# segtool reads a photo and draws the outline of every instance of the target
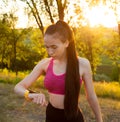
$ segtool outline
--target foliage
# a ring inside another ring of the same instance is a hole
[[[119,44],[118,32],[114,31],[111,29],[105,28],[101,26],[99,27],[93,28],[87,27],[89,26],[85,26],[80,28],[75,28],[73,29],[75,33],[76,46],[77,52],[78,50],[78,55],[82,57],[86,57],[90,61],[93,73],[93,79],[95,75],[97,70],[97,67],[104,64],[104,62],[105,62],[112,67],[113,64],[118,64],[115,66],[119,66],[119,64],[120,58],[119,60],[120,54],[120,48]],[[103,72],[104,74],[104,69]],[[108,63],[107,61],[108,59]],[[119,74],[118,72],[117,74]],[[116,77],[118,77],[117,75]]]
[[[120,100],[120,83],[115,81],[109,82],[104,81],[101,81],[97,82],[93,82],[95,91],[97,96],[104,98],[109,98],[113,99]],[[81,94],[85,94],[85,92],[84,83],[81,88]]]
[[[9,69],[4,68],[6,69],[1,70],[3,69],[0,70],[0,82],[4,83],[15,84],[17,83],[25,77],[28,73],[28,71],[24,72],[20,72],[19,70],[17,77],[16,74],[17,73],[7,70]]]
[[[117,99],[120,100],[120,83],[116,82],[108,82],[110,83],[104,82],[100,82],[102,83],[94,83],[95,91],[98,96],[100,96],[104,98],[105,97],[109,97],[113,99]]]
[[[93,80],[98,81],[103,81],[110,82],[111,81],[110,77],[104,74],[95,74],[95,79]]]
[[[101,39],[102,35],[102,31],[101,33],[102,28],[98,27],[100,28],[91,28],[87,26],[86,27],[82,27],[77,29],[75,32],[76,32],[76,37],[75,35],[76,41],[76,48],[78,52],[79,56],[86,57],[90,61],[93,72],[93,74],[95,74],[97,66],[100,64],[101,58],[100,60],[100,55],[103,50],[102,46],[103,42],[102,37]]]
[[[75,33],[76,47],[79,56],[84,57],[86,57],[90,61],[93,72],[93,78],[94,78],[98,66],[102,65],[105,61],[106,57],[105,59],[103,56],[108,57],[112,60],[110,61],[119,69],[115,69],[115,73],[112,74],[115,81],[117,78],[117,82],[120,78],[119,74],[120,70],[120,42],[119,44],[120,39],[118,33],[112,29],[107,29],[101,26],[93,28],[91,28],[88,26],[81,26],[82,14],[82,7],[76,3],[72,5],[74,13],[74,18],[73,15],[68,16],[68,13],[70,13],[71,6],[72,2],[64,0],[65,1],[55,0],[57,1],[49,0],[40,0],[42,1],[36,0],[20,0],[22,1],[28,5],[28,9],[27,13],[33,13],[34,18],[38,17],[36,21],[40,21],[37,24],[39,23],[40,27],[39,29],[33,28],[16,29],[15,26],[18,18],[17,17],[13,11],[13,13],[9,12],[2,15],[0,15],[0,64],[0,68],[8,68],[9,70],[16,71],[16,75],[18,71],[31,70],[35,65],[38,61],[45,57],[47,57],[47,54],[44,47],[43,40],[43,32],[41,32],[40,28],[45,27],[45,24],[41,25],[40,24],[41,21],[41,24],[45,22],[50,23],[54,23],[54,19],[55,20],[59,18],[64,19],[70,24],[72,23],[72,19],[77,18],[76,22],[77,28],[74,27],[73,29]],[[46,21],[40,20],[40,16],[44,16],[44,20],[48,20]],[[97,2],[93,2],[94,5],[100,4],[98,0]],[[91,2],[87,1],[90,6]],[[113,80],[111,77],[109,78]]]
[[[43,40],[42,35],[39,29],[28,28],[20,29],[11,28],[15,26],[12,26],[10,23],[8,27],[8,22],[11,21],[12,21],[8,14],[4,18],[4,14],[2,19],[1,17],[0,24],[0,30],[2,30],[0,34],[0,43],[1,41],[0,48],[1,46],[0,55],[0,66],[2,69],[6,67],[7,68],[11,70],[16,71],[16,75],[19,70],[28,70],[32,69],[35,65],[35,63],[39,61],[42,58],[47,56],[43,43]]]
[[[3,68],[5,69],[0,69],[0,82],[2,83],[15,84],[19,82],[24,78],[31,72],[29,71],[23,71],[25,72],[21,71],[23,72],[19,71],[17,74],[17,75],[16,77],[16,73],[8,70],[7,68]],[[41,76],[32,86],[34,88],[42,87],[43,89],[43,78],[45,77]]]
[[[101,65],[97,67],[97,70],[95,76],[95,82],[97,80],[98,81],[102,81],[100,80],[104,81],[104,80],[109,82],[110,81],[118,81],[118,75],[119,77],[118,71],[118,67],[112,64],[112,61],[109,65],[109,61],[108,64],[106,64],[102,63]],[[104,57],[106,60],[108,59]]]
[[[120,37],[119,33],[114,31],[114,32],[110,30],[109,30],[106,32],[110,34],[108,35],[107,33],[107,39],[106,37],[107,42],[104,46],[104,54],[110,58],[112,62],[112,64],[116,66],[118,69],[118,73],[117,71],[118,77],[117,75],[118,79],[117,78],[118,82],[120,79],[120,75],[119,77],[120,71]]]
[[[33,28],[21,29],[15,29],[10,27],[7,22],[3,24],[3,20],[8,22],[9,18],[10,17],[6,16],[5,17],[7,18],[2,18],[0,22],[2,26],[0,26],[2,30],[0,34],[1,38],[0,39],[1,43],[0,48],[1,46],[0,61],[0,67],[3,68],[7,68],[10,70],[16,71],[16,75],[18,71],[28,70],[31,70],[35,65],[38,61],[47,56],[46,50],[45,50],[43,42],[43,37],[41,31],[38,29]],[[76,28],[72,28],[75,33],[76,48],[78,52],[78,55],[82,57],[86,57],[90,61],[92,68],[93,72],[93,76],[95,76],[98,65],[99,66],[108,60],[104,57],[109,57],[114,64],[116,64],[115,62],[119,63],[119,41],[118,37],[117,32],[111,31],[111,29],[107,29],[102,27],[91,28],[87,26],[83,26],[85,27]],[[113,80],[119,79],[117,75],[113,74],[114,79],[110,78]],[[117,49],[114,51],[115,47]],[[108,61],[107,63],[111,65]],[[104,74],[104,73],[105,72],[101,73]],[[115,73],[118,74],[120,73]]]

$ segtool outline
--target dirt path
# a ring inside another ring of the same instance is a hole
[[[23,98],[19,97],[15,94],[13,90],[14,86],[13,85],[5,84],[0,83],[0,122],[45,122],[45,109],[47,108],[39,106],[35,104],[26,102],[25,101]],[[101,106],[104,122],[120,122],[120,102],[115,100],[99,98],[99,101]],[[94,116],[88,104],[84,95],[81,95],[80,98],[80,103],[81,109],[82,109],[86,119],[86,122],[95,122]]]

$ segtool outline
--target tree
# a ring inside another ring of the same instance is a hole
[[[57,14],[56,16],[57,13],[55,12],[58,11],[58,17],[60,20],[64,20],[64,11],[66,7],[67,1],[67,0],[62,1],[60,0],[56,0],[56,4],[54,7],[53,4],[55,4],[55,1],[51,0],[44,0],[40,1],[36,0],[29,0],[31,1],[26,0],[22,0],[20,1],[26,2],[31,11],[31,12],[33,15],[36,21],[38,26],[42,33],[43,35],[44,31],[44,26],[43,21],[41,15],[43,14],[44,14],[44,18],[47,14],[49,18],[51,23],[54,23],[54,16],[56,19]],[[52,11],[51,9],[52,7]],[[42,11],[42,14],[41,13]]]
[[[105,49],[106,49],[105,53],[108,57],[109,55],[109,57],[112,61],[114,66],[115,65],[117,68],[117,78],[115,78],[115,80],[120,81],[120,44],[119,33],[118,32],[110,31],[109,30],[110,37],[108,41],[107,45],[105,45]]]
[[[57,5],[58,9],[58,12],[59,20],[64,20],[64,11],[66,7],[67,1],[68,0],[63,0],[63,3],[62,0],[56,0]]]
[[[36,4],[37,2],[40,6],[40,3],[38,2],[33,1],[35,0],[30,0],[30,2],[27,0],[22,0],[20,1],[26,2],[30,9],[36,21],[38,26],[42,33],[43,35],[44,31],[44,28],[43,23],[41,18],[37,7]]]
[[[48,1],[49,0],[44,0],[44,2],[45,8],[49,15],[51,22],[52,23],[54,23],[54,21],[50,7],[50,5]],[[52,1],[51,0],[51,2],[52,2]]]
[[[109,56],[109,58],[113,61],[113,65],[114,63],[118,68],[118,74],[120,74],[120,67],[119,69],[120,61],[119,63],[120,57],[120,48],[119,50],[120,43],[120,39],[117,32],[114,32],[110,30],[109,31],[108,33],[111,33],[110,38],[109,37],[105,40],[109,41],[106,43],[107,46],[104,45],[106,51],[105,55]],[[96,1],[92,0],[90,1],[86,0],[86,1],[88,4],[89,8],[91,8],[95,6],[102,5],[106,6],[108,8],[113,11],[115,16],[116,16],[116,20],[118,23],[118,30],[119,28],[119,15],[120,1],[118,0],[100,0]],[[119,75],[117,80],[120,80],[119,76],[120,77]]]
[[[78,52],[78,55],[84,57],[85,57],[90,61],[92,70],[93,72],[93,79],[95,79],[94,76],[95,75],[97,66],[100,65],[100,54],[102,53],[103,49],[101,37],[102,35],[102,27],[101,29],[99,28],[92,28],[85,26],[87,27],[82,27],[76,30],[76,48]]]
[[[33,68],[35,65],[37,63],[44,57],[46,56],[46,51],[44,47],[42,34],[41,34],[39,29],[33,29],[35,28],[31,29],[32,30],[27,32],[29,33],[26,33],[25,38],[23,37],[21,44],[18,48],[17,55],[17,64],[18,70],[29,70],[33,69]]]
[[[19,47],[22,46],[22,41],[25,37],[25,35],[30,31],[29,27],[28,29],[16,29],[15,26],[17,19],[13,14],[9,14],[9,13],[1,15],[0,26],[0,40],[1,46],[0,44],[1,50],[0,57],[1,63],[1,67],[3,70],[4,66],[10,69],[11,69],[16,72],[17,75],[18,68],[16,64],[17,63],[17,59],[19,56],[19,60],[21,58],[21,54],[18,53]]]
[[[7,57],[9,54],[10,48],[9,37],[10,33],[9,35],[10,31],[10,23],[8,21],[8,15],[7,14],[3,14],[2,16],[1,14],[0,25],[0,48],[1,48],[0,52],[1,56],[0,54],[1,59],[0,57],[1,65],[2,70],[7,63],[6,55]]]

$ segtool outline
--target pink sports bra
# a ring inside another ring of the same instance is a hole
[[[65,74],[58,75],[54,74],[53,69],[53,59],[51,59],[47,69],[46,75],[44,81],[44,85],[46,89],[49,89],[47,90],[51,93],[64,95],[65,93]],[[80,78],[80,83],[82,83],[82,81]]]

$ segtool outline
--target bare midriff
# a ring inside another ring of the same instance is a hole
[[[49,91],[49,101],[55,108],[64,109],[64,95],[56,94],[50,93]]]

